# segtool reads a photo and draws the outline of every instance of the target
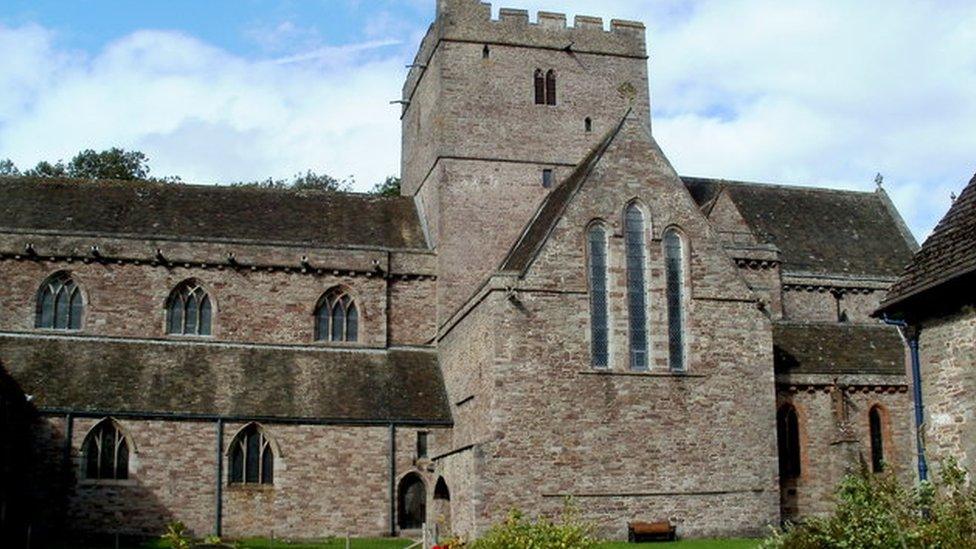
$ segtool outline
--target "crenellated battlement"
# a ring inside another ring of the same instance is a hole
[[[539,11],[535,21],[530,20],[529,12],[523,9],[501,8],[497,20],[492,17],[491,4],[475,0],[437,0],[436,18],[418,50],[413,67],[404,84],[404,99],[408,99],[419,77],[440,41],[466,42],[527,47],[570,51],[579,54],[593,54],[646,59],[645,27],[642,22],[614,19],[610,21],[609,28],[604,28],[604,18],[578,15],[573,18],[573,25],[569,27],[567,15],[560,13]]]

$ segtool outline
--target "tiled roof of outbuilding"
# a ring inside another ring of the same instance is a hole
[[[898,303],[956,277],[970,273],[976,272],[976,176],[974,176],[918,251],[899,279],[892,287],[882,304],[882,309],[894,308]]]
[[[446,394],[435,351],[419,350],[368,351],[270,347],[204,343],[116,340],[75,337],[0,336],[0,364],[38,408],[102,413],[171,414],[302,420],[348,420],[368,422],[408,422],[424,424],[446,424],[451,420]]]
[[[168,237],[207,240],[245,240],[294,243],[322,246],[366,246],[388,248],[427,248],[426,242],[415,205],[409,197],[383,197],[365,194],[261,189],[257,188],[122,181],[102,181],[17,177],[0,177],[0,229],[35,230],[71,233],[122,234],[146,237]]]
[[[894,277],[898,275],[910,260],[916,242],[881,192],[862,192],[751,183],[689,177],[681,177],[699,206],[705,207],[723,192],[727,192],[755,236],[762,242],[775,245],[781,251],[784,271],[817,274]]]
[[[773,323],[773,335],[775,371],[779,374],[877,374],[900,375],[905,373],[905,349],[897,328],[880,324],[876,325],[794,323]]]

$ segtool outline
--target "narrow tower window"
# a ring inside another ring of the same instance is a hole
[[[546,74],[545,80],[546,98],[546,105],[556,105],[556,76],[554,70],[550,69]]]
[[[801,472],[800,443],[799,430],[797,412],[792,405],[787,404],[781,407],[777,415],[777,426],[780,473],[783,479],[794,479],[799,477]]]
[[[630,367],[634,370],[648,370],[647,347],[646,300],[645,267],[645,230],[643,213],[636,204],[632,204],[626,209],[625,222],[627,296],[629,319]]]
[[[542,184],[544,188],[551,188],[553,181],[553,169],[544,169],[542,173]]]
[[[482,55],[483,59],[488,59],[490,56],[490,50],[489,45],[485,44],[482,51]]]
[[[422,459],[428,457],[428,433],[422,431],[417,433],[416,450],[417,458]]]
[[[606,230],[600,225],[595,225],[588,230],[588,251],[590,286],[590,316],[592,365],[597,368],[607,368],[609,363],[608,324],[607,254]]]
[[[885,465],[882,413],[877,406],[870,408],[869,417],[871,455],[872,471],[875,473],[883,472]]]
[[[540,105],[545,103],[545,80],[543,72],[540,68],[535,70],[534,77],[535,105],[536,104]]]
[[[585,131],[587,132],[591,132],[592,130],[592,121],[590,117],[586,117],[584,123]]]
[[[35,327],[40,328],[64,330],[80,330],[84,308],[81,291],[69,273],[61,271],[52,275],[45,280],[37,292],[36,301]]]
[[[669,362],[671,371],[682,371],[686,370],[685,357],[684,330],[685,318],[684,312],[685,290],[684,257],[685,253],[683,239],[675,229],[669,229],[664,236],[665,257],[666,265],[666,286],[668,325],[669,353]]]

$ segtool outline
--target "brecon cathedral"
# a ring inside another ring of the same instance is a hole
[[[400,535],[430,524],[472,539],[517,507],[532,515],[559,514],[568,499],[603,537],[624,539],[631,521],[669,521],[681,537],[764,535],[770,525],[830,511],[832,492],[844,473],[858,466],[914,478],[915,440],[906,347],[898,330],[871,316],[918,246],[883,188],[865,192],[685,177],[677,174],[653,137],[644,26],[637,22],[540,12],[534,21],[524,10],[501,9],[497,18],[479,0],[437,0],[436,14],[402,86],[402,196],[131,182],[0,178],[0,513],[5,539],[51,539],[60,532],[159,536],[176,519],[198,536],[305,538]]]

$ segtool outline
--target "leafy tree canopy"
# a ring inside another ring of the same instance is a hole
[[[140,151],[129,151],[119,148],[112,148],[99,152],[89,149],[80,152],[67,162],[60,160],[54,163],[47,161],[38,162],[34,167],[22,172],[10,159],[0,160],[0,176],[57,177],[64,177],[82,179],[102,179],[150,181],[168,183],[182,183],[180,176],[156,177],[150,176],[149,157]],[[234,182],[233,186],[266,188],[271,189],[317,190],[338,192],[351,190],[355,181],[352,176],[341,179],[307,170],[303,173],[298,173],[290,179],[273,179]],[[370,192],[385,196],[399,196],[400,177],[390,176],[384,182],[375,184]]]
[[[385,181],[375,184],[370,193],[377,194],[383,196],[399,196],[401,188],[401,181],[400,177],[394,176],[388,176]]]

